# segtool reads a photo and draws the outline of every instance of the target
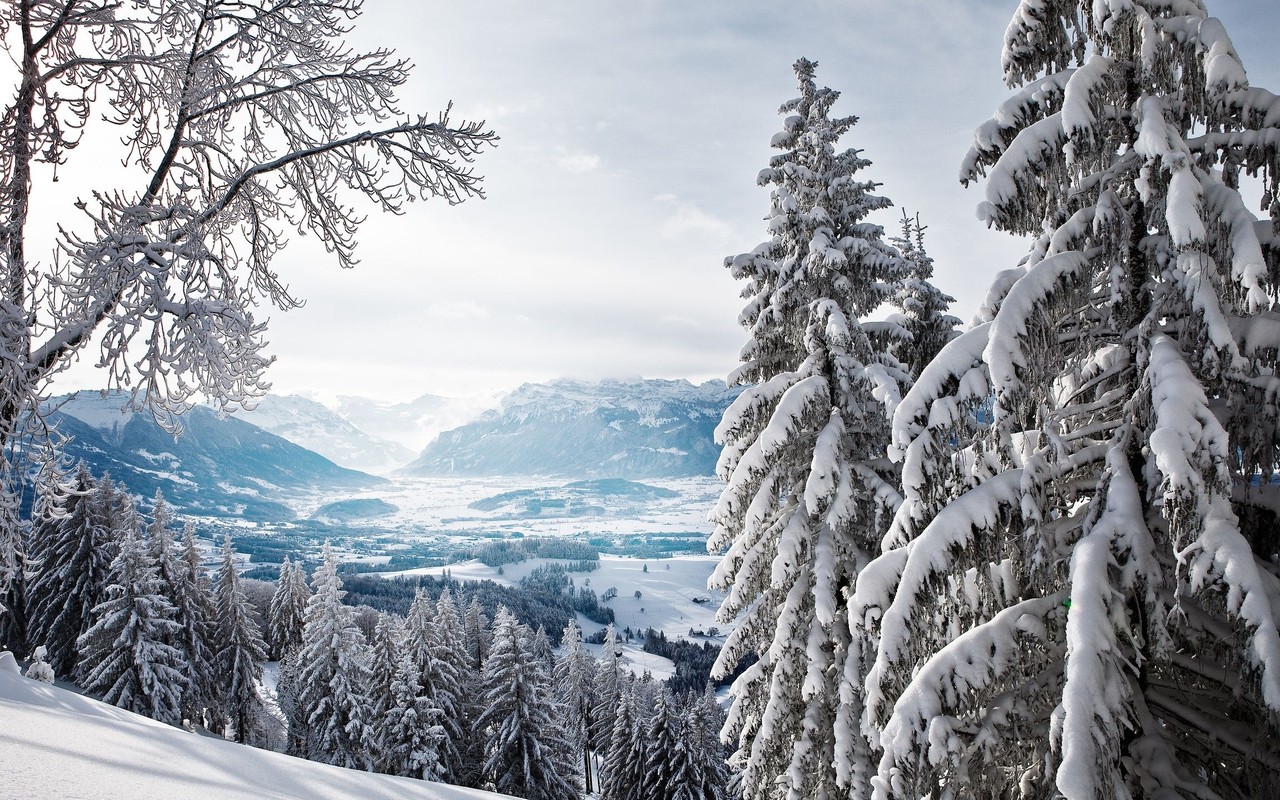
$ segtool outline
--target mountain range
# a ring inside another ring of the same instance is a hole
[[[95,474],[110,474],[113,480],[125,484],[133,495],[149,498],[160,488],[172,504],[189,514],[275,521],[294,518],[293,510],[281,500],[283,494],[319,490],[357,490],[383,484],[386,480],[342,467],[307,449],[234,417],[224,417],[204,407],[195,407],[181,417],[181,434],[176,436],[159,425],[149,412],[127,409],[127,395],[84,391],[49,401],[46,418],[67,441],[64,450],[73,461],[84,460]]]
[[[712,435],[726,408],[741,390],[716,381],[695,385],[685,380],[587,381],[559,380],[544,384],[526,384],[502,398],[498,407],[455,429],[441,433],[401,474],[416,476],[441,475],[533,475],[587,478],[649,478],[712,475],[720,451]]]

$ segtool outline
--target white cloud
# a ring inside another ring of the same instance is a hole
[[[584,153],[577,153],[558,157],[556,163],[563,169],[576,174],[582,174],[593,171],[601,165],[601,159],[599,155]]]
[[[729,223],[712,215],[672,194],[664,194],[653,198],[657,202],[671,206],[671,210],[662,225],[662,233],[665,238],[672,239],[693,236],[705,237],[719,242],[731,239],[733,228]]]

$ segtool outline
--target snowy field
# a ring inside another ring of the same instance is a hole
[[[651,627],[664,632],[670,638],[689,638],[689,630],[707,632],[718,626],[722,633],[730,628],[715,621],[715,612],[723,598],[722,594],[707,590],[707,581],[719,560],[719,556],[681,556],[663,559],[644,559],[601,555],[599,570],[569,574],[577,586],[588,586],[601,596],[610,588],[616,588],[619,596],[603,604],[614,610],[617,629],[643,630]],[[515,586],[538,566],[549,563],[568,563],[552,559],[529,559],[522,562],[504,565],[500,575],[497,567],[490,567],[478,561],[470,561],[443,567],[427,568],[380,574],[386,577],[413,575],[441,575],[447,572],[458,581],[491,580],[507,586]],[[579,616],[579,623],[587,636],[604,627]],[[722,636],[711,641],[723,642]]]
[[[0,797],[30,800],[96,800],[103,798],[209,800],[260,800],[264,798],[306,798],[310,800],[408,800],[477,800],[507,796],[403,778],[359,772],[321,764],[184,731],[50,685],[23,678],[11,654],[0,651]]]
[[[633,535],[710,534],[711,528],[707,518],[723,485],[715,478],[651,479],[640,483],[673,491],[675,496],[641,502],[625,499],[600,501],[605,504],[600,514],[587,516],[559,515],[550,512],[515,518],[502,511],[487,512],[470,508],[471,503],[500,494],[524,490],[554,490],[571,482],[563,478],[515,477],[396,479],[391,484],[364,491],[301,498],[291,502],[300,516],[308,516],[322,505],[346,499],[378,499],[395,506],[398,510],[369,523],[411,538],[417,535],[457,537],[516,533],[539,536]]]

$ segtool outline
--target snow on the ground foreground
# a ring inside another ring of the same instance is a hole
[[[98,798],[221,800],[288,798],[323,800],[402,800],[492,800],[507,796],[409,779],[352,771],[190,733],[20,675],[11,653],[0,651],[0,797],[68,800]]]

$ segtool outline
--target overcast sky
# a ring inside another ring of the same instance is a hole
[[[744,332],[736,324],[740,289],[722,265],[724,257],[751,249],[764,239],[768,196],[754,181],[770,156],[769,139],[781,125],[777,107],[797,94],[791,65],[800,55],[819,62],[818,81],[842,92],[834,112],[862,118],[842,144],[861,148],[874,163],[865,172],[897,206],[873,219],[891,228],[903,208],[922,215],[939,285],[958,299],[954,313],[967,320],[995,272],[1015,265],[1026,244],[984,229],[973,214],[980,188],[961,189],[956,175],[974,130],[1007,95],[999,69],[1001,39],[1016,0],[797,0],[788,3],[745,0],[501,0],[469,1],[370,0],[351,42],[359,47],[390,46],[417,65],[402,95],[404,110],[433,112],[452,99],[456,118],[486,119],[503,140],[476,163],[489,197],[459,205],[417,204],[405,216],[370,219],[361,232],[360,267],[346,273],[299,241],[278,260],[279,272],[308,303],[302,310],[271,314],[271,351],[279,359],[270,374],[277,391],[362,394],[389,400],[494,391],[562,376],[721,379],[736,366]],[[1223,18],[1254,84],[1280,91],[1278,0],[1209,0],[1209,9]]]

